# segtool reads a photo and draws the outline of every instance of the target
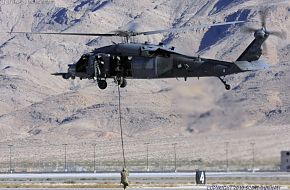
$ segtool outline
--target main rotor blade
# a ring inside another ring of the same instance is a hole
[[[189,27],[179,28],[167,29],[151,31],[142,32],[126,31],[119,30],[115,31],[112,32],[114,33],[106,33],[108,34],[100,33],[59,33],[43,32],[45,33],[39,32],[9,32],[7,33],[18,34],[30,34],[49,35],[61,35],[80,36],[106,36],[108,37],[113,36],[128,37],[142,35],[151,35],[168,32],[175,32],[191,30],[199,29],[204,28],[209,28],[213,26],[218,26],[227,25],[238,24],[248,22],[246,21],[235,21],[231,22],[227,22],[211,24],[198,25]]]
[[[247,22],[248,21],[234,21],[232,22],[226,22],[211,24],[198,25],[194,26],[179,28],[167,29],[151,31],[141,32],[136,32],[135,35],[152,35],[161,33],[172,32],[178,32],[190,30],[200,29],[205,28],[209,28],[213,26],[219,26],[228,25],[239,24]]]
[[[118,36],[117,32],[116,34],[112,33],[107,34],[91,33],[48,33],[44,32],[46,33],[36,32],[8,32],[8,33],[12,34],[10,33],[15,34],[38,34],[43,35],[41,34],[46,35],[63,35],[78,36]]]

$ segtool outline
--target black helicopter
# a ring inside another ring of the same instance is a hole
[[[53,73],[53,75],[61,76],[65,79],[74,79],[78,77],[81,79],[91,79],[96,80],[100,89],[106,89],[107,85],[106,79],[113,78],[118,85],[123,88],[127,85],[126,79],[145,79],[168,78],[177,78],[181,77],[186,80],[189,77],[208,77],[213,76],[218,77],[225,86],[225,90],[230,90],[231,86],[224,80],[224,76],[249,71],[254,71],[268,68],[266,63],[260,59],[262,52],[262,46],[271,34],[281,37],[281,32],[271,32],[266,29],[266,13],[261,12],[262,27],[259,29],[247,28],[247,32],[253,32],[255,38],[252,42],[235,62],[229,62],[186,55],[176,52],[174,47],[167,47],[162,44],[156,45],[146,43],[133,43],[129,41],[133,36],[146,35],[150,35],[168,32],[176,32],[196,29],[207,28],[224,25],[240,24],[248,21],[239,21],[219,23],[174,29],[159,30],[146,32],[122,31],[115,31],[111,33],[104,34],[86,33],[28,33],[29,34],[77,35],[78,36],[118,36],[123,38],[125,42],[98,48],[91,52],[83,55],[76,63],[68,65],[68,71],[65,73]],[[28,32],[10,32],[13,33],[26,33]]]

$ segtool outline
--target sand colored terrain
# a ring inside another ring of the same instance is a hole
[[[134,29],[139,31],[188,26],[195,24],[243,18],[254,20],[259,20],[258,12],[264,4],[270,8],[267,27],[270,30],[287,31],[286,40],[272,37],[268,40],[267,53],[262,57],[270,63],[269,70],[232,75],[225,78],[232,86],[232,91],[227,91],[217,78],[190,79],[185,83],[184,79],[154,80],[128,80],[128,87],[122,90],[122,107],[126,146],[130,160],[144,160],[144,142],[152,142],[152,159],[171,161],[172,143],[178,142],[179,159],[190,161],[202,159],[205,164],[219,163],[219,168],[224,168],[225,152],[225,142],[230,142],[230,158],[235,166],[244,161],[239,168],[249,167],[251,160],[251,142],[255,142],[257,164],[265,168],[278,168],[280,150],[289,149],[289,120],[290,103],[288,94],[290,77],[290,38],[288,30],[290,26],[290,3],[286,1],[250,1],[201,0],[197,1],[185,0],[141,0],[64,1],[55,0],[55,2],[43,4],[15,4],[9,3],[0,5],[0,25],[2,33],[0,37],[0,148],[7,153],[7,144],[13,144],[20,160],[42,160],[46,158],[57,159],[62,155],[62,144],[67,143],[71,146],[71,159],[77,161],[91,160],[91,144],[98,143],[100,147],[100,158],[113,161],[120,159],[117,88],[113,81],[108,82],[108,88],[103,91],[98,89],[95,82],[83,80],[64,80],[49,74],[56,72],[65,72],[68,64],[75,62],[84,53],[105,45],[121,41],[117,38],[74,37],[13,34],[4,33],[11,31],[90,32],[103,33],[119,29]],[[183,32],[175,34],[162,34],[138,38],[139,42],[148,41],[155,43],[163,41],[168,45],[176,47],[179,52],[230,61],[235,61],[253,39],[253,34],[244,33],[242,27],[235,26],[229,28],[211,29]],[[249,25],[259,28],[260,24],[255,22]],[[7,162],[7,157],[2,156],[0,162]]]

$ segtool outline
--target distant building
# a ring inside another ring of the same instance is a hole
[[[290,151],[281,151],[281,164],[280,169],[281,171],[290,172]]]

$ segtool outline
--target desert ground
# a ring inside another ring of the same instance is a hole
[[[35,171],[39,170],[62,171],[64,159],[64,144],[67,144],[67,161],[71,170],[80,171],[91,171],[93,167],[93,146],[96,145],[96,161],[98,170],[115,170],[121,167],[120,129],[118,123],[118,100],[117,87],[111,80],[107,89],[102,92],[93,81],[81,80],[66,80],[50,75],[55,72],[65,72],[68,64],[77,61],[83,53],[89,52],[96,48],[121,41],[117,38],[28,35],[6,33],[12,31],[59,32],[91,32],[104,33],[119,29],[133,29],[139,31],[183,27],[201,23],[208,23],[246,19],[259,21],[259,11],[265,5],[271,10],[267,20],[267,29],[287,32],[286,40],[270,36],[263,57],[270,64],[270,68],[264,71],[244,73],[225,77],[233,87],[231,91],[227,91],[217,78],[183,79],[129,80],[126,88],[121,91],[121,98],[126,157],[133,170],[146,170],[146,160],[147,156],[145,143],[149,143],[149,164],[151,170],[172,170],[174,166],[174,149],[172,144],[177,143],[176,150],[178,169],[192,170],[199,168],[214,170],[226,170],[226,143],[228,142],[228,151],[229,169],[234,170],[245,170],[253,168],[253,151],[255,169],[279,170],[280,150],[289,150],[290,145],[289,134],[289,117],[290,105],[289,98],[290,62],[289,21],[290,5],[289,1],[247,0],[200,0],[196,1],[186,0],[97,0],[80,0],[74,1],[56,0],[39,3],[23,2],[17,4],[12,2],[0,3],[0,25],[2,33],[0,37],[0,159],[1,171],[9,170],[10,154],[13,167],[16,171]],[[254,38],[253,34],[245,33],[242,26],[231,26],[168,34],[162,34],[138,38],[139,42],[149,41],[153,43],[163,42],[169,46],[175,46],[178,52],[210,58],[233,61],[241,54]],[[257,28],[261,27],[258,22],[248,24]],[[8,145],[13,145],[11,154]]]

